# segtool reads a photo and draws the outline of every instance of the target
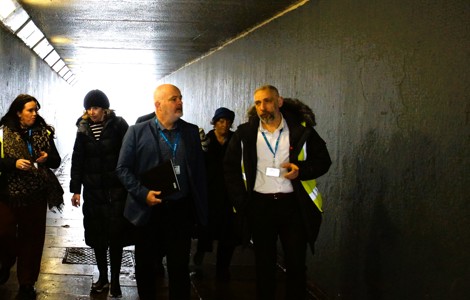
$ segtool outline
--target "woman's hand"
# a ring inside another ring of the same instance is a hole
[[[36,160],[37,163],[43,163],[47,161],[48,155],[45,151],[40,151],[40,155]]]
[[[77,207],[81,206],[80,205],[80,194],[73,194],[71,201],[72,205],[72,206]]]
[[[18,159],[15,164],[17,169],[21,170],[26,171],[31,169],[31,162],[29,160],[23,159]]]

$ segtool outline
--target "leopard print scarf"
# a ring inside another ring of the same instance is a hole
[[[33,168],[27,171],[24,171],[16,169],[8,174],[7,181],[9,201],[12,206],[25,206],[45,198],[44,191],[46,187],[45,183],[47,179],[46,169],[47,167],[40,164],[37,168]],[[29,159],[33,162],[39,155],[40,151],[49,152],[50,148],[49,140],[49,135],[46,128],[36,128],[23,132],[13,131],[6,126],[4,130],[3,145],[5,157]],[[28,140],[31,147],[31,154],[28,147]]]

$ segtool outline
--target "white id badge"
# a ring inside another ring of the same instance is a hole
[[[176,175],[180,175],[180,166],[179,165],[175,165],[174,168],[175,173]]]
[[[266,169],[266,176],[273,177],[279,177],[280,175],[280,169],[276,168],[268,167]]]
[[[38,164],[39,163],[35,162],[33,164],[36,169],[38,169]]]

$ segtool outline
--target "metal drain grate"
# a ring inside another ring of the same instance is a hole
[[[94,252],[92,248],[74,247],[67,247],[64,257],[62,261],[63,264],[83,264],[96,265],[96,262]],[[130,250],[124,250],[122,260],[122,267],[134,267],[134,251]],[[109,264],[109,250],[108,252],[108,266]]]

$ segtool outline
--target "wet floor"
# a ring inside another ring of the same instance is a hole
[[[92,264],[77,264],[63,263],[64,256],[68,247],[86,247],[84,241],[81,208],[76,208],[66,205],[62,214],[48,212],[46,238],[41,267],[41,272],[36,286],[37,292],[37,299],[46,300],[108,299],[108,293],[104,292],[99,294],[90,293],[91,283],[97,280],[98,272],[96,265]],[[230,300],[234,299],[255,300],[255,288],[253,256],[251,249],[237,248],[232,261],[231,270],[231,279],[227,282],[220,282],[215,279],[215,254],[207,253],[202,266],[202,278],[192,275],[192,284],[191,299]],[[137,291],[133,267],[122,267],[120,276],[123,299],[139,299]],[[18,287],[16,276],[16,266],[12,268],[10,280],[0,287],[0,300],[16,299]],[[158,281],[159,289],[159,299],[168,299],[168,283],[166,277]],[[284,275],[280,269],[278,276],[279,286],[277,299],[282,299],[283,290],[282,285]],[[133,251],[132,246],[124,249]],[[310,295],[312,299],[321,299]]]

